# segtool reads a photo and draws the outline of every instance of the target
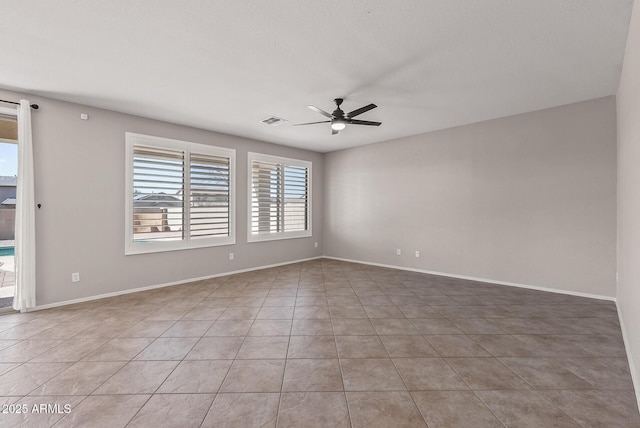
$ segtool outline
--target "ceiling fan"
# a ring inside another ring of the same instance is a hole
[[[377,107],[374,103],[357,109],[345,114],[343,110],[340,107],[344,100],[341,98],[336,98],[334,101],[337,107],[331,114],[313,105],[308,105],[307,107],[329,118],[330,120],[315,122],[296,124],[294,126],[306,125],[324,123],[331,123],[332,135],[338,134],[339,131],[344,129],[347,124],[377,126],[381,125],[381,122],[368,121],[353,119],[355,117]]]

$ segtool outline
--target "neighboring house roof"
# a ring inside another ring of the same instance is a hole
[[[13,176],[0,176],[0,186],[9,187],[13,186],[14,188],[17,184],[17,177]]]
[[[16,205],[16,198],[7,198],[1,203],[0,204],[1,205]]]
[[[182,201],[178,198],[174,196],[161,193],[156,194],[138,195],[134,197],[134,207],[182,207]]]

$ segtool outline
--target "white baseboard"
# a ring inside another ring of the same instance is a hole
[[[428,274],[453,278],[483,282],[487,283],[535,290],[575,296],[616,302],[615,297],[578,292],[567,290],[523,284],[496,280],[455,274],[427,270],[407,267],[382,264],[373,262],[369,262],[328,256],[324,256],[324,258],[348,262],[401,270]]]
[[[636,370],[632,356],[626,329],[620,308],[616,301],[616,306],[624,344],[633,385],[638,406],[640,409],[640,381],[638,378],[638,373]]]
[[[199,277],[191,278],[148,286],[124,290],[81,298],[69,300],[43,305],[38,305],[26,311],[31,312],[79,303],[138,292],[145,291],[214,278],[286,265],[325,258],[327,259],[368,265],[401,270],[423,273],[447,277],[483,282],[492,284],[509,286],[583,297],[616,302],[614,297],[591,294],[552,288],[529,285],[461,275],[440,272],[407,267],[390,265],[372,262],[327,256],[319,256],[310,258],[294,260],[280,263],[259,266],[238,270],[225,272]]]
[[[64,301],[43,305],[38,305],[27,310],[26,312],[31,312],[58,307],[101,299],[111,297],[156,289],[214,278],[248,272],[263,269],[265,269],[309,261],[323,258],[323,256],[318,256],[310,258],[294,260],[280,263],[265,265],[238,270],[214,274],[201,277],[191,278],[165,283],[113,292]]]

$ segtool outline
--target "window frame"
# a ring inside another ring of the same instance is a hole
[[[236,150],[217,146],[134,133],[125,132],[126,169],[125,190],[125,255],[129,255],[181,250],[188,249],[232,245],[236,243],[236,206],[236,188],[235,184],[236,166]],[[160,149],[179,150],[183,152],[183,206],[182,227],[183,235],[182,239],[173,241],[143,242],[135,242],[133,217],[134,211],[134,145],[140,145]],[[191,177],[190,172],[191,164],[190,155],[192,153],[225,157],[229,157],[229,210],[228,214],[229,226],[229,236],[202,238],[191,238],[190,233],[190,193]]]
[[[313,223],[312,218],[312,162],[304,160],[290,158],[253,152],[248,152],[247,159],[247,243],[288,239],[303,238],[313,236],[312,227]],[[307,169],[307,230],[286,232],[288,231],[265,233],[252,233],[253,221],[252,213],[253,175],[253,161],[260,161],[272,163],[281,163],[283,167],[290,166],[305,168]]]

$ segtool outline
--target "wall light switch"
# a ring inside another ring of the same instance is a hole
[[[229,260],[234,260],[234,253],[229,253]]]
[[[81,120],[88,120],[89,117],[88,114],[82,113],[80,116]]]

